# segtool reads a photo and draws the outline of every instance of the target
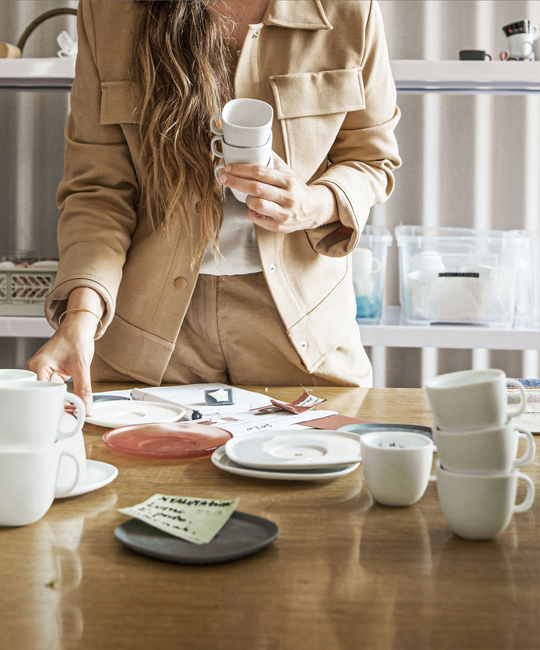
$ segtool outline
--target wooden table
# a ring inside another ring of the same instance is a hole
[[[539,497],[531,511],[514,517],[507,530],[491,542],[468,542],[453,535],[441,514],[435,484],[430,483],[424,497],[411,508],[386,508],[373,502],[359,471],[333,481],[302,483],[254,480],[225,473],[214,467],[209,458],[185,461],[149,461],[120,455],[107,449],[101,439],[104,429],[87,425],[84,434],[93,458],[119,467],[119,477],[109,486],[82,496],[56,501],[44,518],[32,526],[0,530],[1,567],[0,572],[0,646],[3,650],[108,649],[300,650],[383,649],[493,650],[513,648],[539,650]],[[165,563],[134,554],[119,544],[112,533],[126,518],[117,509],[140,502],[156,493],[241,499],[239,509],[272,519],[281,526],[281,535],[271,547],[249,558],[223,565],[193,567]],[[431,424],[431,415],[423,389],[358,389],[316,388],[315,395],[328,398],[325,408],[374,421]],[[299,395],[299,387],[270,389],[277,399],[291,400]],[[539,485],[540,465],[538,458],[525,470]],[[110,390],[114,386],[102,384],[95,390]]]

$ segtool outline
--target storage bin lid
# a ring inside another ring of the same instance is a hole
[[[412,226],[400,225],[395,228],[395,233],[398,246],[406,245],[410,243],[423,244],[429,243],[434,245],[438,242],[445,241],[449,242],[456,241],[471,242],[475,240],[490,243],[500,243],[504,240],[506,244],[517,244],[524,238],[520,235],[512,234],[512,231],[486,230],[480,230],[472,228],[439,227],[421,226]]]
[[[389,246],[392,244],[393,238],[391,234],[386,227],[378,225],[366,225],[364,228],[360,237],[360,243],[365,245],[366,244],[371,245],[375,243],[381,243]]]

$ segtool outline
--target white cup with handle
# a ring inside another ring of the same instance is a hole
[[[523,467],[531,463],[534,458],[536,447],[533,436],[530,431],[520,426],[509,423],[501,427],[476,431],[455,431],[449,432],[439,429],[436,425],[432,426],[433,439],[436,445],[439,458],[444,468],[455,473],[468,472],[479,474],[488,473],[507,473],[518,467]],[[519,438],[527,441],[527,447],[522,456],[517,457]]]
[[[36,373],[27,370],[17,369],[0,369],[0,387],[8,385],[12,382],[21,382],[36,381],[37,377]]]
[[[432,464],[434,445],[430,438],[421,434],[402,431],[381,431],[363,434],[360,438],[362,466],[367,487],[376,501],[387,506],[410,506],[423,496],[429,481]]]
[[[243,148],[232,146],[226,143],[221,136],[217,135],[212,139],[211,144],[212,153],[217,156],[224,158],[224,162],[217,165],[215,169],[215,176],[217,181],[223,169],[227,164],[244,163],[267,166],[273,168],[272,137],[271,132],[268,140],[263,146],[248,148]],[[231,188],[233,195],[241,202],[246,202],[247,194]],[[217,148],[220,142],[221,150]]]
[[[39,520],[46,514],[55,498],[67,495],[74,487],[78,480],[80,463],[74,455],[64,449],[61,440],[51,445],[30,449],[8,450],[0,449],[0,526],[20,526],[27,525]],[[60,459],[67,455],[75,465],[74,474],[70,483],[60,488],[57,483]]]
[[[516,470],[506,473],[483,474],[461,473],[452,472],[441,466],[441,462],[437,461],[437,487],[441,508],[445,519],[456,534],[466,539],[479,540],[492,539],[507,527],[514,513],[521,513],[530,509],[534,503],[535,487],[530,477]],[[518,480],[524,481],[527,486],[527,493],[523,502],[516,505],[517,487]]]
[[[515,379],[509,379],[502,370],[496,369],[462,371],[440,375],[425,382],[425,387],[436,425],[440,429],[447,431],[481,430],[504,426],[511,418],[519,416],[526,408],[526,393],[521,383]],[[508,407],[507,384],[514,386],[520,391],[521,403]]]
[[[213,133],[222,137],[227,144],[236,147],[250,148],[264,146],[268,141],[271,134],[274,112],[271,105],[263,101],[247,98],[240,98],[229,101],[221,111],[212,115],[210,119],[210,127]],[[217,119],[221,119],[223,127],[221,130],[215,123]]]
[[[7,385],[0,386],[0,450],[40,448],[52,444],[57,440],[73,436],[82,430],[85,420],[85,405],[78,396],[68,393],[65,384],[42,381],[27,382],[15,381]],[[61,418],[64,411],[64,400],[76,405],[77,411],[72,427],[67,430],[60,429]]]

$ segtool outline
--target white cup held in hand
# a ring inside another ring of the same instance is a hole
[[[426,382],[425,387],[436,425],[440,429],[445,431],[478,430],[504,426],[510,419],[523,413],[526,405],[526,395],[522,384],[515,379],[508,379],[502,370],[495,369],[462,371],[440,375]],[[521,401],[512,407],[508,407],[507,384],[515,386],[520,391]]]
[[[441,508],[445,519],[456,534],[466,539],[481,540],[492,539],[507,527],[514,513],[520,513],[529,510],[534,503],[535,487],[530,477],[516,470],[508,473],[492,474],[468,474],[451,472],[442,467],[440,461],[437,461],[437,487]],[[517,485],[518,478],[527,484],[527,493],[524,501],[516,505]]]
[[[518,467],[523,467],[531,463],[534,458],[536,446],[531,432],[524,428],[510,423],[501,427],[476,431],[444,431],[433,425],[432,429],[434,441],[437,447],[438,455],[444,469],[457,473],[468,472],[480,474],[485,473],[507,473]],[[527,448],[523,455],[517,458],[518,442],[520,438],[527,441]]]
[[[210,119],[210,127],[213,133],[223,137],[224,142],[232,146],[249,148],[263,146],[268,140],[271,133],[274,112],[272,106],[263,101],[247,98],[240,98],[229,101],[221,111],[214,114]],[[223,129],[218,128],[215,123],[218,118],[222,120]]]
[[[366,484],[375,500],[386,506],[410,506],[423,496],[429,481],[433,456],[433,442],[427,436],[407,432],[381,431],[381,432],[363,434],[360,439],[362,464]]]
[[[9,386],[0,386],[0,450],[11,449],[26,449],[43,447],[52,444],[58,439],[71,437],[81,430],[85,421],[85,406],[81,399],[75,395],[67,393],[67,389],[65,384],[42,381],[24,382],[12,382]],[[73,421],[73,427],[67,431],[60,431],[60,423],[64,409],[64,401],[68,401],[77,407],[77,417]]]
[[[62,443],[58,442],[51,445],[39,448],[22,450],[0,450],[0,526],[21,526],[33,523],[43,517],[49,509],[55,497],[65,496],[72,490],[77,482],[79,463],[73,455],[62,448]],[[57,487],[57,480],[60,458],[67,455],[77,465],[72,482],[61,488]]]
[[[272,137],[270,134],[268,141],[262,146],[250,148],[242,148],[229,145],[224,141],[221,136],[215,136],[212,140],[211,144],[212,152],[219,157],[224,157],[224,162],[217,165],[215,169],[215,176],[217,181],[222,170],[227,164],[244,163],[273,167],[272,141]],[[245,203],[247,195],[232,188],[233,195],[240,201]],[[217,144],[220,140],[222,149],[221,151],[217,149]]]

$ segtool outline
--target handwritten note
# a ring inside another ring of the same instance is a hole
[[[238,505],[240,499],[228,500],[220,500],[201,498],[156,494],[145,501],[134,506],[120,509],[122,513],[131,516],[172,535],[197,544],[205,544],[211,541],[226,523]]]

